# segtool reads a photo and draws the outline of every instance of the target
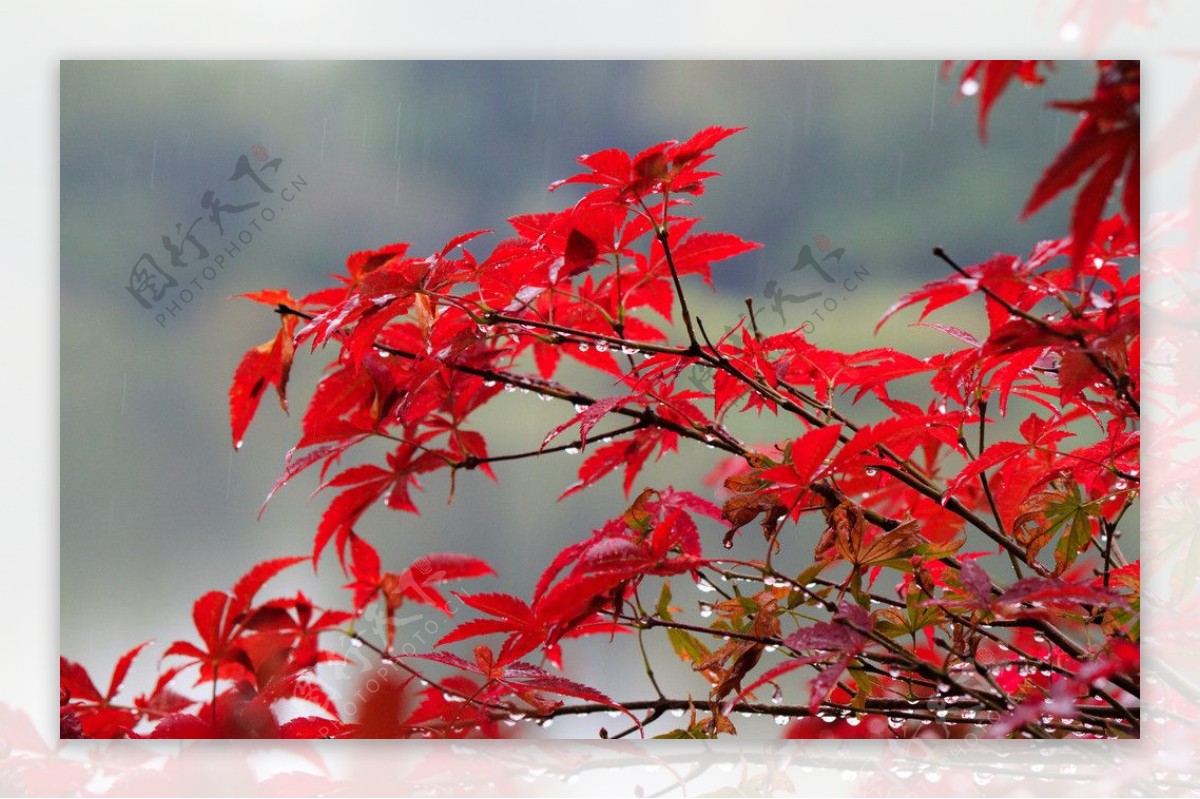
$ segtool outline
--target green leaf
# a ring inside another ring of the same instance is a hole
[[[707,733],[703,729],[705,725],[699,724],[692,728],[677,729],[672,731],[654,736],[657,739],[712,739],[717,736]]]
[[[1092,517],[1100,512],[1096,502],[1084,502],[1078,485],[1072,485],[1070,491],[1062,495],[1062,499],[1048,503],[1046,510],[1046,518],[1051,524],[1047,535],[1054,536],[1061,528],[1065,532],[1055,548],[1054,557],[1056,566],[1054,574],[1061,574],[1074,563],[1079,554],[1085,550],[1092,540]]]
[[[671,621],[672,617],[669,610],[672,597],[669,582],[664,582],[661,590],[659,599],[656,606],[656,613],[659,618],[667,621]]]
[[[710,652],[696,637],[683,630],[671,628],[668,632],[668,638],[678,657],[685,662],[698,662],[708,656]]]

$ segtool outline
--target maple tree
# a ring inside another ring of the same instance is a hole
[[[1052,106],[1081,114],[1077,130],[1034,188],[1023,213],[1032,214],[1079,182],[1068,236],[968,266],[935,248],[948,273],[899,299],[878,322],[918,305],[921,323],[945,334],[946,350],[922,359],[888,347],[846,353],[820,347],[796,330],[765,336],[749,315],[717,339],[689,307],[685,284],[759,245],[728,233],[703,231],[692,209],[712,178],[713,149],[738,129],[714,127],[631,154],[612,148],[580,157],[583,171],[550,187],[583,186],[583,196],[560,211],[514,216],[511,234],[479,259],[469,249],[487,230],[458,235],[432,256],[411,256],[403,243],[351,255],[335,284],[298,297],[279,289],[244,296],[279,315],[276,334],[241,358],[229,396],[233,446],[239,449],[261,401],[272,387],[285,411],[291,362],[306,349],[332,356],[302,418],[301,433],[267,499],[297,475],[315,468],[328,501],[308,554],[257,563],[228,591],[210,591],[193,604],[196,640],[171,643],[155,686],[124,705],[116,700],[141,643],[120,659],[103,694],[80,664],[61,660],[61,732],[64,737],[503,737],[521,720],[545,723],[562,715],[623,714],[622,728],[601,737],[639,735],[669,712],[685,716],[661,737],[706,737],[736,733],[736,714],[774,717],[788,736],[918,736],[1129,737],[1138,735],[1139,563],[1124,559],[1117,525],[1136,502],[1139,487],[1138,72],[1136,63],[1101,61],[1093,98]],[[480,471],[494,479],[491,464],[567,451],[586,452],[564,499],[620,471],[628,506],[552,558],[529,598],[470,589],[470,580],[495,574],[488,562],[465,553],[431,553],[408,565],[384,564],[360,520],[376,504],[414,514],[421,475]],[[472,414],[511,389],[573,404],[576,413],[526,452],[494,453]],[[641,649],[650,697],[612,697],[570,678],[570,641],[586,635]],[[318,608],[305,595],[258,600],[268,580],[331,549],[346,580],[347,608]],[[723,453],[713,472],[718,503],[687,490],[638,483],[645,464],[697,444]],[[350,714],[318,676],[319,666],[347,661],[335,642],[348,639],[377,658],[365,699]],[[1013,79],[1041,84],[1044,63],[969,62],[958,80],[978,88],[981,137],[997,100]],[[427,652],[397,650],[395,614],[414,602],[454,616],[457,624]],[[664,686],[656,679],[642,640],[660,632],[697,675],[695,686]],[[780,441],[752,445],[726,426],[731,413],[777,417]],[[943,306],[981,301],[984,329],[979,334],[926,319]],[[590,396],[562,382],[566,359],[614,380],[609,396]],[[341,468],[344,454],[368,441],[387,444],[384,460]],[[761,558],[735,558],[729,550],[753,525],[762,533]],[[679,376],[697,364],[714,372],[711,390],[683,387]],[[790,532],[812,518],[822,531],[813,544]],[[903,381],[920,383],[926,403],[901,399]],[[281,721],[284,700],[305,702],[310,711]],[[797,571],[781,564],[782,553],[800,551],[808,565]],[[173,687],[185,673],[208,695],[186,694]],[[856,423],[853,413],[870,407],[882,419]],[[385,620],[377,631],[363,629],[369,610]],[[676,597],[702,594],[696,613]]]

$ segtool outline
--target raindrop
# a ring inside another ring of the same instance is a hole
[[[608,352],[610,344],[606,341],[598,341],[595,346],[597,352],[603,353]]]
[[[552,397],[543,394],[539,394],[538,397],[539,401],[548,402],[552,400]]]
[[[1114,489],[1119,490],[1123,490],[1128,487],[1128,483],[1123,480],[1118,480],[1114,485]]]
[[[771,703],[777,705],[782,704],[783,700],[783,695],[781,689],[777,684],[773,691],[771,699]]]
[[[571,447],[566,447],[563,451],[569,455],[574,455],[580,453],[580,448],[573,446],[569,446]]]
[[[948,692],[951,688],[950,684],[944,682],[940,682],[936,684],[936,689],[939,694],[944,694]]]
[[[780,726],[785,725],[788,721],[788,716],[778,715],[773,718],[775,723],[775,724]]]
[[[524,720],[527,716],[521,712],[512,712],[508,714],[508,719],[515,723]]]
[[[865,471],[866,476],[871,477],[875,476],[877,474],[877,470],[874,468],[868,467]]]
[[[707,593],[715,591],[715,587],[710,584],[705,578],[701,577],[696,583],[697,590]]]
[[[712,604],[705,602],[698,602],[699,613],[702,618],[708,618],[712,616],[714,611]]]
[[[905,723],[905,719],[898,717],[889,716],[887,719],[888,726],[892,729],[899,729],[903,727]]]
[[[484,380],[483,385],[486,387],[493,387],[496,385],[496,381],[491,379],[487,379],[489,380]]]
[[[961,93],[965,96],[974,96],[979,90],[980,86],[978,82],[972,79],[967,80],[962,82],[960,89]]]
[[[235,444],[235,450],[240,450],[243,444],[243,440],[238,440]]]
[[[581,413],[587,406],[583,404],[576,403],[572,406],[577,413]]]
[[[639,351],[635,348],[624,345],[621,346],[621,352],[626,355],[631,355]]]
[[[580,342],[578,345],[578,350],[581,352],[586,352],[590,349],[590,345],[584,342]]]
[[[975,784],[981,786],[989,784],[993,779],[993,774],[982,772],[974,772],[973,779]]]
[[[356,648],[360,648],[363,646],[363,642],[358,638],[351,638],[351,645]]]
[[[943,708],[935,710],[935,716],[940,719],[945,719],[948,714],[948,710]]]
[[[670,714],[678,719],[684,715],[684,710],[677,708],[670,710]]]
[[[846,717],[845,723],[850,726],[858,726],[861,722],[861,718],[856,715],[851,715]]]
[[[925,780],[932,783],[940,782],[942,776],[940,772],[935,770],[931,770],[924,773]]]
[[[506,383],[503,388],[503,391],[507,393],[512,393],[516,391],[516,386],[512,385],[513,384]]]

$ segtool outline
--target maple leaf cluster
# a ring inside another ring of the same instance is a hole
[[[405,243],[352,254],[332,285],[298,297],[279,289],[244,295],[277,313],[280,327],[237,365],[229,395],[233,444],[240,448],[263,395],[273,386],[285,411],[292,361],[305,350],[330,356],[300,423],[300,435],[268,497],[311,468],[328,496],[308,555],[259,563],[230,590],[206,593],[193,606],[197,640],[174,642],[155,689],[122,706],[115,699],[141,644],[120,660],[104,695],[78,663],[62,660],[62,735],[96,737],[501,737],[518,721],[616,711],[638,735],[670,710],[689,715],[667,738],[734,734],[736,712],[774,716],[792,737],[814,734],[814,719],[904,737],[920,734],[963,735],[981,725],[993,735],[1112,737],[1137,735],[1138,567],[1120,552],[1117,526],[1139,494],[1139,307],[1137,201],[1137,70],[1124,62],[1100,62],[1096,97],[1055,106],[1084,114],[1077,132],[1034,189],[1027,215],[1083,178],[1069,236],[965,266],[936,249],[948,273],[899,299],[878,323],[919,306],[918,323],[943,333],[945,349],[924,359],[885,346],[852,353],[819,347],[797,330],[764,336],[748,317],[715,341],[688,306],[684,282],[711,283],[712,268],[760,246],[728,233],[706,231],[691,209],[711,178],[712,149],[739,130],[717,126],[631,154],[613,148],[580,157],[581,172],[550,187],[584,187],[584,195],[560,211],[511,217],[511,232],[478,258],[472,251],[488,230],[458,235],[431,256],[413,256]],[[564,449],[586,452],[564,499],[620,471],[628,507],[561,550],[543,570],[531,597],[444,586],[496,576],[488,562],[467,554],[433,553],[403,567],[385,566],[362,519],[374,505],[415,514],[423,476],[473,472],[495,479],[491,463],[553,456]],[[570,678],[570,641],[600,635],[613,645],[661,632],[698,677],[694,687],[660,686],[646,658],[649,698],[617,699]],[[474,413],[502,392],[518,390],[574,405],[574,414],[526,452],[494,452]],[[349,610],[316,608],[306,597],[255,601],[266,580],[303,561],[318,569],[330,549],[346,579]],[[716,503],[693,492],[649,485],[634,493],[647,461],[705,445],[723,455],[713,472]],[[341,638],[373,652],[383,676],[351,719],[325,689],[317,669],[348,661],[329,641]],[[414,602],[456,617],[456,625],[427,652],[396,650],[396,616]],[[1011,79],[1040,84],[1039,62],[971,62],[962,79],[981,82],[980,129]],[[781,441],[748,443],[726,424],[746,412],[778,418]],[[983,328],[974,332],[927,320],[938,309],[959,302],[981,303]],[[580,368],[604,374],[616,389],[607,396],[589,396],[564,382]],[[734,558],[728,551],[752,524],[762,531],[762,558]],[[682,387],[678,378],[695,365],[714,370],[712,390]],[[671,604],[681,591],[711,595],[693,613]],[[280,721],[283,700],[306,702],[312,713]],[[780,564],[783,550],[800,552],[808,564],[798,572]],[[1122,213],[1103,217],[1120,175]],[[185,671],[208,698],[173,688]],[[383,618],[377,639],[360,629],[373,612]],[[926,388],[926,403],[902,399],[914,381]],[[870,407],[880,419],[860,424],[850,412]],[[820,530],[811,540],[788,532],[809,523]],[[350,450],[368,462],[342,467]]]

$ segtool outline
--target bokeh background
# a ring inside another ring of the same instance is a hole
[[[1067,206],[1061,202],[1024,223],[1017,216],[1034,181],[1074,127],[1069,117],[1042,104],[1090,94],[1095,62],[1059,61],[1047,88],[1010,90],[993,115],[986,146],[979,141],[975,101],[955,101],[956,86],[939,78],[941,62],[63,62],[61,77],[61,651],[103,678],[122,651],[151,637],[155,657],[172,640],[191,636],[190,603],[207,589],[227,588],[256,560],[307,552],[326,498],[309,499],[316,475],[296,480],[255,520],[261,503],[292,444],[321,359],[301,356],[293,373],[291,417],[266,398],[240,452],[231,450],[226,391],[241,353],[273,334],[277,322],[267,308],[228,297],[266,287],[289,287],[296,295],[321,286],[351,252],[403,240],[428,253],[459,232],[481,228],[503,231],[511,214],[553,209],[577,197],[544,192],[550,181],[573,174],[577,155],[615,145],[632,151],[715,124],[748,128],[719,146],[713,167],[724,174],[697,203],[706,230],[728,230],[765,246],[715,269],[716,292],[691,284],[690,300],[712,328],[735,323],[746,295],[763,304],[769,281],[796,296],[828,288],[811,269],[792,270],[803,245],[845,247],[837,282],[853,277],[854,293],[836,292],[837,309],[815,320],[816,303],[788,303],[759,317],[768,330],[813,322],[811,337],[825,346],[856,350],[874,342],[927,351],[943,342],[899,318],[874,337],[873,324],[896,297],[945,271],[929,250],[938,244],[967,264],[1001,251],[1023,254],[1037,241],[1066,231]],[[580,456],[560,455],[499,466],[495,485],[479,474],[461,475],[452,505],[446,480],[431,479],[417,498],[420,517],[373,509],[359,526],[395,571],[429,551],[461,551],[487,558],[501,577],[462,585],[528,596],[544,563],[624,507],[618,478],[611,477],[594,490],[557,503]],[[195,297],[162,326],[126,292],[130,269],[145,251],[170,271],[160,239],[205,214],[201,198],[210,188],[226,203],[259,201],[278,211],[211,281],[199,271],[232,242],[252,213],[226,215],[224,237],[205,219],[193,230],[211,255],[179,271]],[[632,640],[568,643],[569,674],[620,698],[647,698],[651,694]],[[479,419],[495,453],[530,449],[571,410],[515,394],[502,396]],[[683,444],[681,454],[645,471],[639,485],[672,485],[712,495],[702,478],[717,464],[716,453]],[[337,564],[326,560],[318,574],[295,568],[266,590],[296,590],[345,606]],[[651,650],[661,677],[700,697],[706,685],[661,646]],[[261,176],[276,192],[264,195],[247,179],[228,181],[240,155],[259,168],[263,154],[281,164]],[[428,642],[450,629],[438,612],[417,608],[422,617],[399,632]],[[746,433],[766,442],[795,434],[770,419],[748,423]],[[556,737],[588,734],[597,723],[560,721],[551,729],[526,733]],[[148,688],[154,657],[143,657],[128,685]],[[693,607],[700,595],[676,580],[676,604]],[[966,307],[942,317],[965,327],[979,326]],[[742,728],[748,734],[777,735],[769,720]],[[278,200],[279,188],[301,178],[291,203]]]

